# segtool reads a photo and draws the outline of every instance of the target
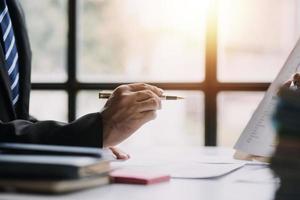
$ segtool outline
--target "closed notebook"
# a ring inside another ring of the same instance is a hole
[[[74,157],[70,156],[45,156],[23,155],[6,155],[0,154],[0,178],[14,178],[47,179],[75,179],[108,173],[110,169],[109,159],[107,160],[100,158],[83,157],[79,156]]]
[[[111,157],[112,153],[108,150],[98,148],[86,147],[63,146],[53,145],[28,144],[16,143],[0,143],[0,151],[2,154],[21,155],[42,155],[63,156],[84,156],[98,158],[106,158]]]
[[[64,193],[81,190],[89,188],[97,187],[109,184],[110,181],[108,176],[94,176],[92,177],[88,177],[79,179],[63,180],[43,180],[9,179],[0,179],[0,188],[4,189],[5,190],[12,191],[12,190],[24,192],[51,193]]]

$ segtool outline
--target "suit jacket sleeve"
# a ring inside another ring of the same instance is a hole
[[[35,122],[24,120],[16,120],[5,123],[0,120],[0,141],[3,142],[28,143],[42,144],[61,145],[71,146],[92,147],[102,147],[102,119],[100,113],[93,113],[84,116],[73,122],[69,123],[65,123],[54,121],[39,121]]]

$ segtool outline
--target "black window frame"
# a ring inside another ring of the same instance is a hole
[[[222,82],[218,81],[217,76],[218,40],[218,0],[211,0],[210,12],[207,18],[205,53],[205,80],[202,82],[195,82],[181,83],[171,82],[167,83],[153,82],[149,83],[167,90],[202,91],[205,97],[204,105],[205,135],[205,146],[217,146],[217,97],[220,92],[233,91],[266,91],[270,84],[271,83],[257,82]],[[119,82],[111,83],[102,83],[98,82],[92,83],[85,83],[77,80],[77,46],[78,40],[77,36],[78,32],[78,20],[79,16],[78,7],[79,0],[68,0],[68,24],[67,67],[68,80],[64,83],[32,83],[32,89],[46,91],[56,90],[65,91],[68,95],[68,120],[71,121],[75,120],[76,116],[76,110],[77,92],[84,90],[112,90],[122,84],[128,84]]]

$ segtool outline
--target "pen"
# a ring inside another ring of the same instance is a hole
[[[184,97],[176,96],[174,96],[164,95],[160,97],[162,101],[163,100],[180,100],[184,99]],[[100,92],[99,95],[99,99],[108,99],[112,94],[113,93],[105,92]]]

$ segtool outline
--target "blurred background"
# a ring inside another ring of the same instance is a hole
[[[163,109],[159,111],[158,118],[142,128],[133,136],[121,145],[124,148],[160,145],[191,146],[195,145],[222,146],[232,147],[255,110],[270,82],[274,79],[297,40],[300,32],[300,1],[296,0],[153,0],[48,0],[40,1],[20,0],[24,7],[33,51],[33,63],[32,76],[33,88],[30,106],[31,114],[40,119],[50,119],[62,121],[71,121],[87,113],[99,111],[106,101],[97,99],[99,89],[112,90],[121,83],[144,82],[152,83],[165,89],[167,94],[185,95],[186,101],[163,102]],[[48,101],[39,101],[46,98]]]

